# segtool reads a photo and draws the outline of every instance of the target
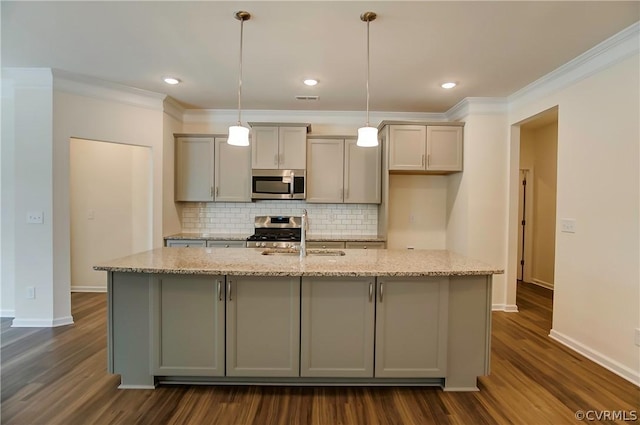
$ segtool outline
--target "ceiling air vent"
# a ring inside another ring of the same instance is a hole
[[[315,101],[319,99],[319,96],[310,96],[302,95],[298,95],[294,97],[298,100],[313,101]]]

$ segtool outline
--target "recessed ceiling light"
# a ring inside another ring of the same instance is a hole
[[[179,84],[182,81],[178,79],[173,77],[163,77],[163,81],[168,84],[173,85]]]
[[[453,82],[446,82],[442,84],[441,83],[441,87],[445,89],[450,89],[456,87],[457,83]]]
[[[318,80],[312,79],[306,79],[302,82],[306,85],[309,86],[314,86],[318,84]]]

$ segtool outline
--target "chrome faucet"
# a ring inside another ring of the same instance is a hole
[[[300,250],[299,248],[300,253],[300,257],[302,258],[307,256],[306,245],[306,234],[308,230],[309,226],[308,221],[308,213],[306,209],[303,209],[303,213],[301,219],[301,233]]]

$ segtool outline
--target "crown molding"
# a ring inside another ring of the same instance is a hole
[[[307,110],[303,111],[295,110],[242,110],[242,122],[252,121],[257,122],[293,122],[326,123],[343,125],[360,126],[364,125],[364,111],[323,111]],[[183,115],[183,122],[188,123],[206,123],[229,124],[237,122],[238,110],[200,109],[186,109]],[[370,119],[371,125],[386,120],[446,121],[448,117],[443,113],[390,112],[370,112]]]
[[[464,99],[450,109],[444,114],[449,121],[458,121],[470,114],[489,115],[494,115],[505,114],[508,110],[507,98],[475,97],[470,97]]]
[[[113,101],[133,106],[162,111],[164,99],[168,96],[164,94],[131,87],[65,71],[53,69],[53,86],[54,90],[93,98],[103,100]]]
[[[182,122],[184,118],[185,108],[177,101],[168,95],[164,100],[163,105],[163,111],[170,116],[181,122]]]
[[[578,82],[636,54],[640,51],[640,21],[635,23],[546,75],[508,96],[509,109],[517,108],[520,104],[530,102],[565,88]]]

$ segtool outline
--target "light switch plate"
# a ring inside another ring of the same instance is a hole
[[[43,215],[44,215],[43,211],[31,211],[27,212],[26,222],[29,224],[43,224]]]
[[[561,228],[561,232],[568,233],[575,233],[576,231],[576,220],[574,219],[564,218],[566,219],[561,219],[561,224],[560,222]]]

